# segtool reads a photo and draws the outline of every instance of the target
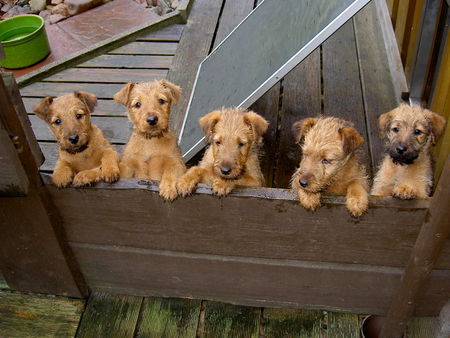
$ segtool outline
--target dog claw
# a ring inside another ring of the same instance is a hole
[[[412,188],[405,186],[401,186],[403,187],[398,187],[394,188],[392,196],[399,199],[406,200],[416,199],[416,194],[414,190]]]

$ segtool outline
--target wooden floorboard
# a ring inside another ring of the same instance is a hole
[[[107,54],[121,54],[144,55],[174,55],[177,49],[178,43],[176,42],[145,42],[139,41],[141,42],[132,42],[128,44],[111,51]]]
[[[84,306],[84,301],[80,300],[75,300],[59,297],[14,293],[4,291],[0,291],[0,337],[74,337]]]
[[[173,55],[131,55],[127,54],[123,55],[119,54],[112,55],[108,54],[99,56],[81,64],[77,65],[77,68],[119,68],[152,69],[169,69],[172,63]]]
[[[124,84],[96,83],[65,83],[43,82],[36,82],[20,90],[23,97],[34,97],[57,96],[69,93],[72,93],[77,90],[89,92],[97,96],[98,99],[112,99],[115,93],[116,93],[122,88]]]
[[[174,24],[161,29],[142,36],[137,38],[137,41],[179,41],[180,39],[185,25],[183,24]]]
[[[142,297],[122,296],[118,296],[100,292],[94,292],[89,299],[76,335],[77,338],[108,337],[133,337],[138,319],[139,314],[143,299]]]

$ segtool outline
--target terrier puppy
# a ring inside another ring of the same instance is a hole
[[[430,196],[433,182],[432,157],[430,151],[444,131],[446,120],[441,116],[429,110],[406,104],[402,104],[394,110],[383,114],[379,118],[379,126],[382,137],[386,139],[386,154],[375,177],[371,194],[377,196],[392,196],[402,199],[426,198]]]
[[[169,201],[174,200],[177,196],[177,190],[176,185],[178,178],[182,176],[186,169],[177,144],[177,140],[169,126],[169,118],[172,104],[177,104],[181,94],[181,88],[166,80],[162,80],[144,83],[129,83],[113,96],[115,101],[127,107],[129,119],[133,122],[134,128],[123,154],[120,165],[120,174],[122,178],[136,178],[156,180],[160,181],[159,190],[160,196]]]
[[[213,111],[199,119],[199,123],[205,135],[206,139],[210,144],[198,166],[191,167],[178,182],[178,190],[180,195],[185,196],[193,192],[199,182],[212,184],[213,192],[220,197],[229,194],[235,186],[259,187],[265,183],[260,167],[258,153],[262,140],[262,136],[268,128],[268,122],[256,113],[238,108],[230,108]]]
[[[353,128],[351,123],[341,119],[332,117],[321,117],[319,118],[307,118],[294,123],[293,127],[297,143],[302,143],[302,158],[299,168],[293,175],[291,182],[292,188],[297,191],[300,203],[305,208],[314,211],[320,206],[321,192],[333,194],[346,195],[346,206],[352,215],[357,217],[363,214],[368,208],[368,184],[365,169],[359,159],[359,149],[364,142],[362,136]]]
[[[54,98],[49,96],[45,98],[34,107],[34,111],[38,117],[46,121],[57,140],[59,157],[51,179],[57,187],[66,187],[72,183],[76,186],[83,186],[101,181],[114,182],[119,179],[119,157],[116,151],[105,138],[102,132],[89,118],[97,103],[96,97],[92,94],[76,90],[73,94],[69,94]]]

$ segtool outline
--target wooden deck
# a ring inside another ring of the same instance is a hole
[[[18,338],[25,337],[97,337],[186,337],[264,337],[345,338],[360,337],[360,325],[363,315],[348,314],[325,311],[247,307],[203,300],[185,299],[123,296],[99,292],[93,292],[87,301],[33,294],[24,294],[11,291],[0,277],[0,337]],[[424,338],[424,332],[434,332],[439,326],[439,319],[431,317],[412,319],[405,332],[405,338]]]

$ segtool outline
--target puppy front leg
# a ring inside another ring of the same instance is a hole
[[[401,177],[395,185],[392,192],[393,196],[400,199],[412,199],[416,198],[425,199],[429,198],[428,193],[430,189],[431,185],[431,179],[432,175],[430,171],[429,173],[426,168],[422,168],[413,164],[403,168],[401,168],[403,171]]]
[[[73,185],[79,187],[89,185],[96,183],[102,180],[102,173],[101,166],[98,166],[98,167],[91,169],[81,171],[76,174],[73,180]]]
[[[131,178],[148,179],[148,165],[146,162],[136,158],[127,158],[122,160],[119,165],[120,173],[120,178]]]
[[[52,175],[52,180],[55,185],[59,188],[61,188],[66,187],[71,184],[73,179],[74,173],[71,167],[68,162],[62,160],[58,160],[55,167],[54,171]]]
[[[212,184],[212,189],[214,193],[218,196],[225,196],[229,194],[234,188],[236,184],[235,181],[229,180],[225,180],[221,178],[214,178]]]
[[[179,179],[177,183],[177,191],[181,196],[185,197],[193,192],[199,182],[201,182],[206,174],[207,169],[199,166],[194,166],[187,170],[187,172],[181,177]]]
[[[354,217],[360,217],[363,213],[367,211],[368,205],[368,198],[367,185],[365,181],[359,180],[354,180],[347,186],[346,199],[346,207]]]
[[[310,210],[311,211],[315,211],[321,204],[321,194],[319,193],[314,193],[306,192],[306,191],[302,189],[298,189],[297,194],[298,192],[298,197],[301,205],[306,209]]]
[[[178,195],[177,186],[177,181],[184,173],[186,171],[185,166],[182,160],[177,158],[164,158],[162,172],[161,180],[159,186],[159,190],[160,196],[166,200],[171,201],[175,199]]]
[[[119,157],[117,152],[113,148],[109,148],[104,151],[101,162],[102,179],[106,182],[110,183],[115,182],[119,179],[120,175],[119,164]]]
[[[389,157],[385,157],[383,160],[381,165],[374,179],[373,186],[371,191],[371,195],[378,196],[391,196],[394,183],[395,173],[395,166]]]

